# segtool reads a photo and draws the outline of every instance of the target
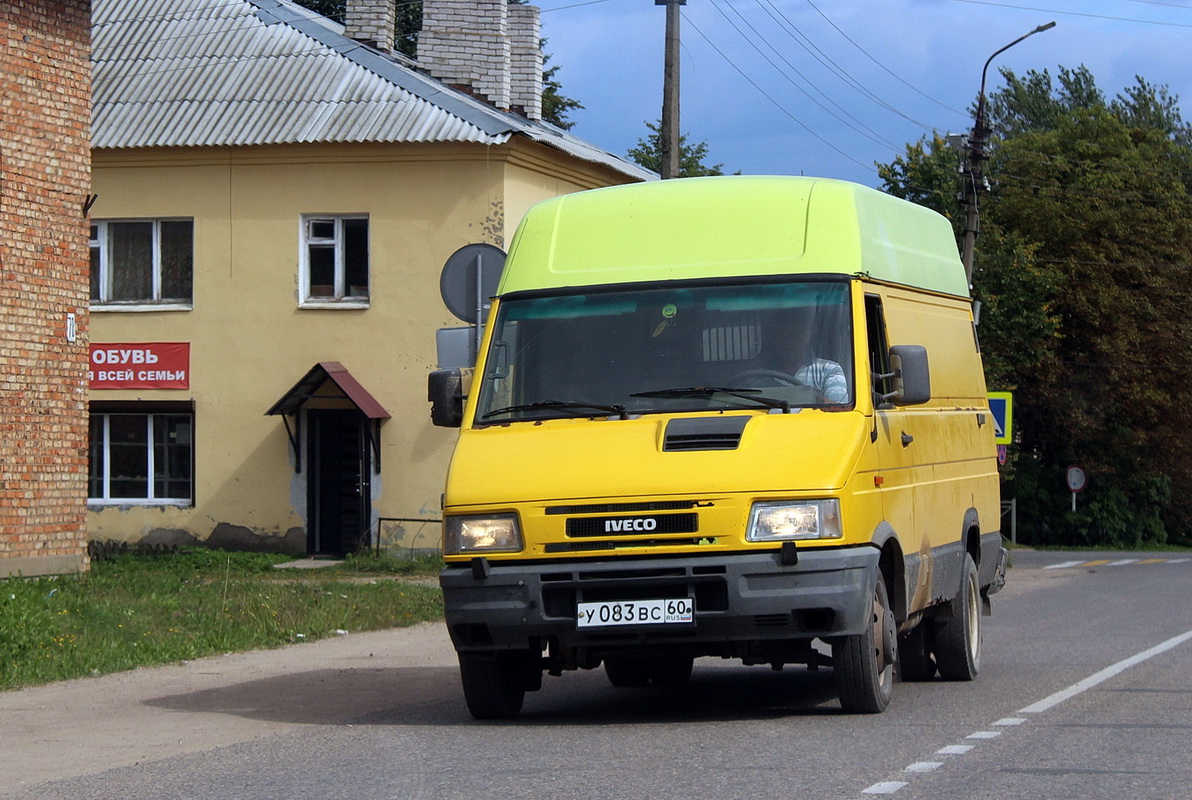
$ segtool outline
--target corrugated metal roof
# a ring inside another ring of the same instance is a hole
[[[93,148],[251,145],[329,142],[459,142],[498,145],[515,135],[526,136],[584,160],[600,163],[640,180],[653,174],[549,124],[537,123],[497,109],[420,73],[401,56],[388,56],[343,36],[342,27],[287,0],[93,0]]]

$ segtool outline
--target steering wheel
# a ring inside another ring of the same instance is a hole
[[[731,385],[737,385],[747,381],[752,378],[768,378],[779,381],[784,384],[792,386],[807,386],[806,383],[789,374],[777,370],[767,369],[751,369],[732,376],[729,380]]]

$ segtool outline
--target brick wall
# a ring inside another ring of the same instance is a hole
[[[498,108],[507,110],[511,107],[510,76],[511,43],[508,33],[508,0],[424,0],[422,29],[418,43],[418,64],[439,80],[473,94]]]
[[[344,34],[349,37],[370,44],[383,52],[392,52],[394,47],[396,16],[396,0],[348,0],[345,7],[345,27]]]
[[[89,163],[90,83],[90,0],[4,0],[0,5],[0,349],[0,576],[46,574],[87,568],[85,523],[87,459],[87,310],[89,293],[88,228],[83,209],[90,187]],[[77,337],[68,342],[67,314],[75,314]]]
[[[508,29],[511,43],[510,98],[512,109],[531,120],[542,120],[543,69],[544,65],[541,44],[540,10],[537,6],[514,4],[508,6]]]

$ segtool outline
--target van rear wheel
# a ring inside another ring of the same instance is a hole
[[[932,654],[931,622],[923,621],[908,633],[900,637],[898,648],[898,664],[900,679],[906,682],[920,682],[932,680],[936,674],[937,666]]]
[[[964,576],[960,590],[951,603],[951,616],[938,618],[935,634],[935,654],[940,674],[944,679],[954,681],[972,681],[980,669],[982,639],[981,618],[981,602],[977,569],[971,554],[965,553],[962,571]]]
[[[879,572],[876,581],[870,617],[864,631],[857,635],[842,637],[833,644],[834,669],[838,695],[843,710],[848,713],[880,713],[888,706],[892,693],[894,667],[897,656],[897,639],[894,621],[883,577]]]

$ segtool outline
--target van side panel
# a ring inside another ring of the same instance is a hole
[[[889,417],[898,429],[898,438],[885,446],[903,451],[889,457],[902,459],[909,473],[900,488],[912,504],[914,533],[908,535],[899,530],[907,552],[917,552],[924,562],[911,610],[955,596],[967,542],[966,518],[978,520],[979,534],[997,533],[1000,520],[996,447],[970,307],[967,301],[890,287],[881,289],[890,344],[921,344],[927,348],[930,367],[932,398],[927,404],[876,413]],[[973,552],[974,559],[981,560],[980,552]]]

